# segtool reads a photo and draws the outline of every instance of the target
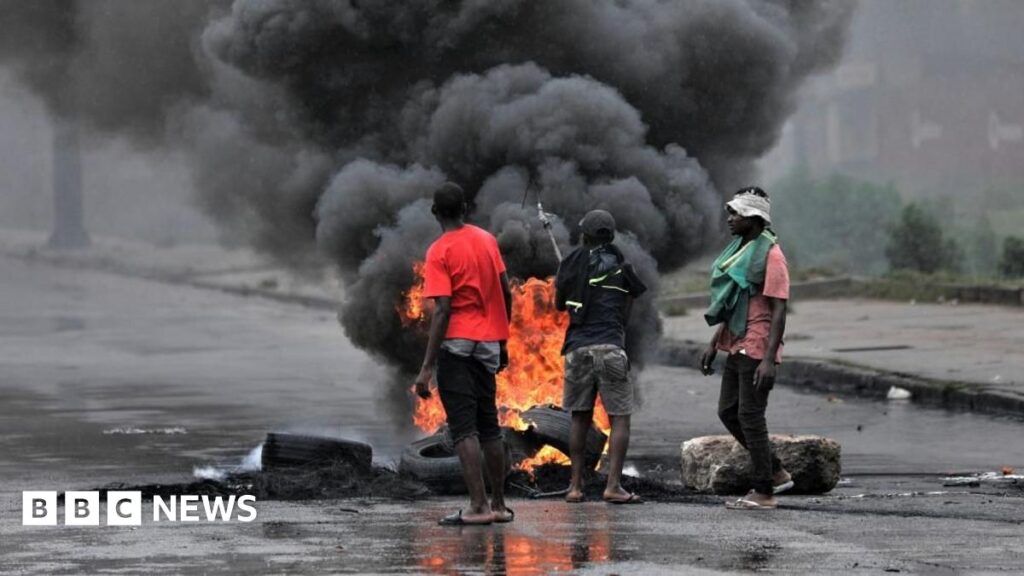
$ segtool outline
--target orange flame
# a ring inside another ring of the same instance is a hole
[[[418,262],[414,264],[413,270],[415,277],[415,281],[412,287],[402,295],[402,305],[398,306],[397,309],[402,325],[407,327],[423,321],[426,316],[426,309],[430,301],[423,298],[424,287],[423,262]]]
[[[516,465],[515,468],[529,473],[532,477],[534,469],[538,466],[549,464],[553,464],[565,466],[569,466],[571,462],[569,457],[559,450],[549,445],[544,445],[533,457],[524,460]]]
[[[508,344],[509,366],[498,375],[496,393],[500,424],[518,430],[526,430],[529,426],[519,415],[535,405],[548,404],[561,405],[563,382],[563,361],[561,350],[568,321],[568,315],[554,308],[554,280],[532,278],[524,281],[512,280],[513,305]],[[423,295],[423,263],[415,263],[416,282],[404,295],[398,311],[404,326],[418,325],[425,330],[429,309]],[[427,432],[433,432],[445,422],[446,416],[437,393],[425,400],[418,398],[413,418],[416,426]],[[595,425],[607,434],[610,429],[610,421],[599,399],[594,412]],[[523,463],[531,469],[542,462],[532,463],[536,457]],[[567,464],[569,459],[562,455]]]

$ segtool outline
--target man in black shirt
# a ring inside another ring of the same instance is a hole
[[[613,216],[604,210],[592,210],[581,219],[582,245],[561,261],[556,279],[556,307],[569,313],[570,321],[562,351],[565,356],[563,407],[572,414],[570,453],[572,464],[572,478],[566,502],[584,501],[583,482],[586,436],[592,424],[594,404],[598,393],[611,420],[609,476],[602,499],[613,504],[642,503],[641,498],[624,490],[621,484],[621,474],[630,436],[630,417],[633,407],[633,381],[628,377],[629,361],[625,351],[625,327],[633,298],[640,296],[647,289],[613,243],[615,227]]]

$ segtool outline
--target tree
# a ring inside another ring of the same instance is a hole
[[[955,272],[959,270],[962,254],[958,244],[951,238],[945,237],[942,227],[938,219],[915,203],[911,203],[904,207],[898,222],[890,228],[888,246],[885,253],[893,270],[905,269],[928,273],[943,271]]]
[[[999,268],[1000,274],[1008,278],[1019,278],[1024,277],[1024,238],[1010,236],[1005,239],[1003,245],[1003,250]]]
[[[900,213],[901,201],[898,193],[892,185],[883,186],[841,175],[834,175],[824,180],[812,180],[803,173],[797,172],[776,183],[771,190],[774,226],[789,259],[796,265],[803,267],[825,267],[840,271],[864,274],[880,274],[886,270],[885,248],[888,239],[887,229]]]
[[[981,214],[969,238],[970,246],[970,266],[974,275],[991,276],[996,268],[998,257],[998,239],[990,220],[986,214]]]

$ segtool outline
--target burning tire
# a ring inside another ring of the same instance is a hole
[[[467,492],[459,459],[454,452],[449,439],[443,431],[426,438],[413,442],[403,451],[399,466],[399,473],[412,477],[426,485],[436,492],[443,494],[463,494]],[[503,442],[504,447],[507,472],[509,471],[510,457],[508,444]],[[485,472],[485,482],[487,477]]]
[[[283,433],[268,433],[262,449],[261,463],[264,470],[303,467],[328,467],[340,461],[351,465],[360,470],[370,471],[372,461],[372,448],[367,444],[348,440]]]
[[[533,436],[538,445],[550,445],[567,455],[569,454],[571,423],[571,414],[559,407],[552,405],[535,406],[521,414],[522,419],[531,425],[529,434]],[[587,437],[585,451],[586,464],[589,469],[596,466],[603,452],[607,437],[604,433],[592,425]]]

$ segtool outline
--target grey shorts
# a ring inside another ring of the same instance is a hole
[[[599,394],[606,410],[609,415],[629,415],[633,412],[634,396],[633,383],[629,376],[629,362],[625,351],[618,346],[609,344],[601,344],[576,348],[566,355],[563,398],[563,408],[568,411],[586,411],[593,410],[597,393]]]

